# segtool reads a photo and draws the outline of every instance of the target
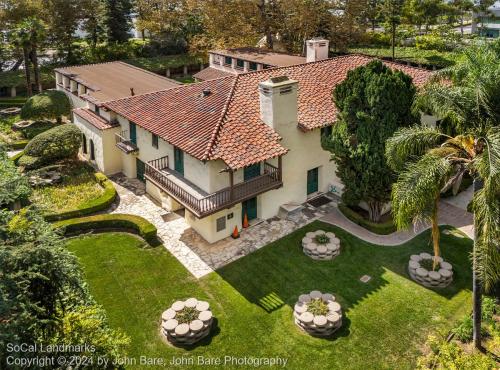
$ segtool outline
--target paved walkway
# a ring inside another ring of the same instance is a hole
[[[336,207],[336,198],[331,202],[316,208],[308,204],[290,219],[283,220],[278,218],[262,221],[242,231],[240,238],[235,240],[229,237],[212,244],[208,243],[186,223],[182,213],[172,212],[167,211],[145,193],[145,185],[137,179],[129,179],[122,175],[110,176],[119,195],[119,201],[113,206],[109,212],[135,214],[143,217],[155,225],[158,230],[158,236],[162,241],[167,250],[175,256],[195,277],[200,278],[229,263],[245,256],[311,222],[318,219],[338,226],[362,239],[377,245],[399,245],[409,240],[425,229],[425,227],[412,231],[398,232],[385,236],[374,234],[348,220]],[[440,223],[447,224],[457,227],[468,235],[472,235],[472,215],[452,205],[442,202],[440,206]]]
[[[195,277],[199,278],[272,242],[313,221],[318,219],[327,213],[327,206],[317,209],[309,205],[292,220],[283,220],[276,218],[260,222],[242,231],[240,238],[235,240],[229,237],[212,244],[207,243],[204,239],[187,224],[182,214],[167,211],[145,193],[144,184],[136,179],[129,179],[120,174],[110,177],[119,195],[119,201],[111,208],[110,213],[125,213],[137,215],[143,217],[155,225],[158,230],[158,236],[166,247]]]
[[[417,225],[411,230],[400,231],[387,235],[379,235],[371,232],[347,219],[336,206],[326,215],[320,219],[320,220],[340,227],[359,238],[363,240],[377,245],[394,246],[402,244],[410,240],[430,227],[427,225]],[[473,219],[471,214],[462,209],[441,200],[439,207],[439,211],[438,216],[439,224],[444,225],[451,225],[465,233],[468,237],[473,238]]]

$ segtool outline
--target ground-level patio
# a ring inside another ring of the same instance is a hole
[[[445,289],[431,290],[417,284],[409,278],[406,271],[409,255],[431,250],[428,231],[397,247],[380,247],[362,240],[334,226],[315,221],[250,254],[197,279],[163,247],[149,248],[139,239],[129,234],[111,233],[76,238],[68,241],[68,248],[77,255],[82,263],[93,296],[106,310],[112,326],[123,330],[131,339],[129,358],[139,360],[140,356],[180,362],[182,366],[169,365],[165,368],[208,368],[198,361],[229,361],[247,358],[286,358],[288,369],[347,369],[386,368],[413,369],[428,335],[440,331],[447,332],[471,307],[470,239],[442,232],[442,256],[453,264],[455,273],[454,283]],[[194,348],[188,350],[171,347],[160,338],[159,329],[161,313],[175,301],[194,296],[209,302],[217,323],[210,337]],[[332,339],[313,338],[302,332],[293,322],[293,307],[299,295],[315,289],[333,293],[342,307],[344,315],[343,326]],[[314,261],[303,254],[300,243],[306,232],[319,229],[334,232],[341,241],[341,254],[332,261]],[[229,362],[227,368],[250,368]],[[372,278],[366,283],[359,280],[365,274]],[[151,368],[136,364],[130,368]]]
[[[242,231],[240,238],[235,240],[230,237],[212,244],[207,243],[197,232],[190,228],[181,213],[169,212],[164,209],[154,200],[146,194],[144,184],[139,180],[126,178],[122,173],[111,177],[119,195],[119,200],[110,211],[114,213],[126,213],[142,216],[154,224],[158,230],[158,235],[167,250],[171,253],[197,278],[204,276],[223,266],[259,249],[316,220],[321,220],[330,224],[339,226],[363,240],[378,245],[393,246],[407,242],[427,228],[427,225],[420,225],[413,230],[399,232],[389,235],[376,235],[353,223],[342,215],[336,206],[339,198],[330,194],[325,194],[331,201],[326,204],[316,207],[309,203],[305,203],[302,210],[287,219],[274,218],[269,220],[263,220]],[[464,210],[449,202],[441,202],[440,209],[440,223],[454,226],[472,238],[472,216]]]

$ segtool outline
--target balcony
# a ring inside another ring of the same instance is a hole
[[[264,173],[247,181],[233,185],[233,174],[231,170],[229,173],[231,185],[212,194],[208,194],[186,179],[180,173],[168,168],[168,157],[162,157],[146,163],[145,170],[145,178],[156,185],[194,214],[200,218],[207,216],[268,191],[282,187],[282,181],[281,158],[279,158],[279,167],[272,166],[268,163],[264,163]]]
[[[127,131],[121,131],[120,133],[116,133],[115,136],[116,146],[122,151],[127,154],[133,153],[137,153],[139,150],[135,142],[132,141],[128,136],[128,135]]]

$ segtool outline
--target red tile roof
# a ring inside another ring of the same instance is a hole
[[[221,78],[235,75],[237,73],[232,73],[223,71],[216,68],[210,67],[208,67],[193,75],[193,77],[201,81],[203,81]]]
[[[73,113],[77,115],[94,126],[100,130],[104,130],[115,127],[120,125],[117,123],[111,123],[101,117],[91,110],[86,108],[78,108],[73,110]]]
[[[332,90],[336,85],[344,80],[349,70],[368,63],[375,58],[359,55],[347,55],[322,61],[247,73],[215,80],[207,81],[149,94],[131,97],[106,103],[105,106],[184,150],[189,154],[201,160],[221,159],[230,167],[234,169],[241,168],[266,159],[285,154],[288,150],[279,144],[280,137],[275,131],[261,121],[258,84],[272,77],[285,75],[298,82],[298,123],[300,128],[305,131],[332,124],[336,119],[337,110],[332,100]],[[431,75],[430,71],[389,62],[384,62],[387,66],[404,72],[410,75],[417,86],[422,86]],[[207,97],[201,97],[202,90],[209,87],[213,93]]]
[[[208,159],[206,155],[209,144],[213,141],[214,133],[222,117],[227,102],[230,96],[235,78],[234,76],[225,78],[186,85],[176,88],[126,98],[105,103],[104,106],[147,130],[152,132],[171,144],[178,147],[189,154],[199,159],[204,160]],[[204,90],[209,92],[207,96],[203,95]]]

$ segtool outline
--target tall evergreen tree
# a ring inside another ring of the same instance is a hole
[[[399,128],[417,121],[411,109],[416,92],[411,77],[400,71],[393,71],[377,60],[366,65],[350,71],[347,77],[334,91],[334,101],[339,111],[338,122],[334,125],[331,137],[323,137],[323,146],[333,153],[332,157],[338,165],[337,174],[345,185],[342,197],[346,205],[358,205],[361,200],[368,204],[370,221],[379,221],[383,204],[390,200],[391,185],[395,179],[393,171],[388,167],[385,157],[385,142]]]
[[[132,26],[132,19],[131,14],[133,7],[131,0],[105,0],[105,23],[107,34],[107,38],[108,42],[115,42],[122,43],[127,41],[130,37],[129,32]]]

